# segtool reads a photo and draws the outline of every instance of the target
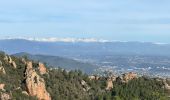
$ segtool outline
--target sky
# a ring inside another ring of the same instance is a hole
[[[0,0],[0,38],[15,37],[13,38],[20,37],[34,37],[45,38],[54,37],[63,38],[67,37],[78,38],[91,38],[111,40],[130,41],[158,42],[166,43],[170,43],[170,0]]]

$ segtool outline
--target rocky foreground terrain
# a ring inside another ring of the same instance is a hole
[[[89,76],[85,74],[78,70],[72,71],[67,71],[63,69],[59,68],[55,69],[46,67],[46,65],[41,62],[36,61],[32,61],[26,58],[21,58],[8,55],[2,52],[0,55],[0,100],[57,100],[111,100],[109,99],[118,100],[169,100],[168,96],[170,95],[170,79],[154,78],[150,78],[145,76],[139,77],[136,73],[130,72],[131,73],[126,73],[120,76],[116,76],[112,74],[108,74],[107,76],[102,76],[102,77],[94,75]]]

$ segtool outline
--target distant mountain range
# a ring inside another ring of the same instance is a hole
[[[81,41],[73,41],[75,42],[67,41],[50,41],[52,42],[46,41],[39,41],[35,39],[31,40],[32,39],[2,39],[4,40],[0,40],[0,50],[16,56],[21,56],[19,57],[26,55],[31,59],[36,60],[38,60],[42,62],[46,62],[48,65],[56,67],[61,67],[68,70],[80,69],[84,72],[89,73],[93,73],[93,71],[99,72],[107,70],[112,70],[118,72],[123,72],[128,70],[133,71],[141,72],[143,75],[145,69],[145,73],[148,73],[153,75],[170,76],[168,73],[170,64],[169,60],[170,58],[170,44],[151,43],[147,42],[115,42],[87,41],[89,42]]]
[[[88,56],[88,55],[93,56],[99,55],[103,56],[112,55],[150,55],[166,56],[170,56],[170,44],[163,44],[144,42],[81,42],[83,41],[75,42],[50,42],[29,40],[19,39],[2,39],[4,40],[0,40],[0,50],[4,51],[8,53],[13,54],[21,52],[26,52],[32,54],[38,54],[51,55],[58,56],[71,57]]]

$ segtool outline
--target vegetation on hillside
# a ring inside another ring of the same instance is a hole
[[[161,81],[157,81],[157,79],[145,77],[141,77],[130,81],[128,83],[124,83],[117,81],[116,80],[113,84],[114,88],[109,91],[105,91],[106,85],[106,78],[102,77],[98,80],[90,80],[87,75],[81,72],[80,70],[70,71],[69,72],[60,68],[56,69],[48,68],[48,74],[40,75],[45,81],[47,91],[49,92],[52,98],[52,100],[168,100],[167,95],[165,95],[165,91],[163,88],[163,84]],[[6,72],[6,74],[5,75],[1,73],[0,74],[0,83],[4,83],[5,85],[5,92],[8,93],[12,95],[12,99],[17,100],[33,100],[37,98],[35,97],[27,96],[21,92],[26,91],[24,75],[26,65],[25,65],[21,59],[22,58],[12,57],[12,58],[16,63],[18,68],[14,69],[11,65],[6,62],[5,62],[4,58],[5,54],[1,52],[0,56],[0,60]],[[87,86],[82,85],[82,81],[86,82]],[[34,66],[36,70],[37,63],[38,62],[34,62]],[[0,90],[0,92],[4,92],[4,91]]]

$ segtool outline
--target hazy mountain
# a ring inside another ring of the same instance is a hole
[[[8,53],[12,54],[20,52],[27,52],[33,54],[42,54],[49,55],[62,56],[71,57],[86,56],[90,55],[91,56],[99,55],[103,56],[110,55],[120,55],[118,54],[125,55],[153,55],[170,56],[170,45],[168,44],[159,44],[144,42],[48,42],[34,41],[19,39],[7,39],[5,40],[0,40],[0,50],[4,51]]]
[[[62,57],[56,56],[40,55],[33,55],[26,53],[23,52],[21,53],[14,54],[14,56],[21,57],[27,56],[29,59],[37,61],[45,62],[47,65],[55,67],[60,67],[68,70],[72,70],[79,69],[83,71],[84,72],[88,73],[92,73],[94,70],[95,69],[99,66],[88,63],[83,62],[75,60]]]

